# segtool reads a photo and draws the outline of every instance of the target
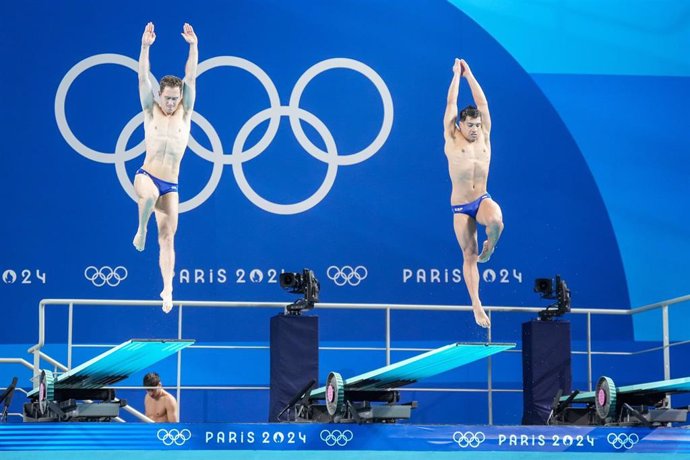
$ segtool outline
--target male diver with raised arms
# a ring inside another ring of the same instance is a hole
[[[160,248],[159,264],[163,280],[163,290],[160,295],[163,301],[162,310],[167,313],[173,308],[172,285],[175,261],[174,238],[178,222],[178,180],[180,164],[189,140],[192,114],[196,95],[195,88],[198,59],[197,38],[191,25],[184,23],[182,36],[189,45],[189,53],[185,68],[184,80],[171,76],[162,77],[157,95],[150,80],[149,49],[156,37],[153,24],[149,22],[145,28],[142,39],[138,70],[139,92],[144,118],[146,153],[144,163],[135,175],[134,186],[138,199],[139,225],[132,244],[139,251],[144,251],[147,227],[150,216],[154,211],[158,229],[158,240]]]
[[[503,229],[502,213],[500,207],[491,197],[487,191],[487,182],[491,157],[490,131],[491,121],[487,99],[467,63],[462,59],[455,59],[453,70],[454,75],[448,93],[444,121],[445,154],[448,160],[448,165],[452,186],[450,201],[453,217],[454,230],[463,255],[463,274],[471,300],[476,324],[486,328],[490,327],[490,320],[483,309],[479,296],[479,274],[477,263],[487,262],[492,254]],[[462,76],[467,80],[476,106],[468,106],[458,113],[457,101]],[[487,238],[484,242],[480,254],[478,250],[477,233],[477,223],[485,226]]]

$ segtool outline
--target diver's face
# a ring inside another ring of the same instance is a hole
[[[469,118],[469,117],[459,123],[459,128],[462,134],[468,142],[473,142],[477,140],[479,135],[479,131],[481,128],[481,118],[478,117],[474,118]]]
[[[160,93],[160,102],[162,110],[168,115],[174,113],[181,101],[181,90],[179,87],[175,87],[165,86],[163,90]]]
[[[151,397],[155,399],[156,399],[160,396],[162,392],[159,383],[159,387],[154,389],[150,389],[146,390],[147,394]]]

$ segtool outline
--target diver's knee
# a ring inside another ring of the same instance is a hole
[[[476,245],[472,245],[462,250],[463,256],[463,261],[466,263],[477,263],[478,255],[478,249]]]
[[[493,232],[497,232],[499,233],[503,231],[504,225],[502,219],[500,215],[496,215],[488,218],[485,224],[487,231]]]
[[[161,246],[166,245],[172,245],[174,240],[174,233],[172,229],[166,228],[164,228],[159,230],[158,241]]]

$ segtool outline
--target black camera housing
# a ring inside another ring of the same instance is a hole
[[[536,278],[534,286],[534,292],[539,292],[542,299],[555,299],[557,302],[549,306],[544,310],[538,313],[541,320],[549,320],[555,317],[561,316],[566,313],[571,311],[571,301],[570,292],[565,281],[561,279],[560,275],[556,275],[554,280],[547,278]]]
[[[319,302],[320,283],[316,278],[312,270],[305,268],[302,273],[290,272],[284,272],[279,275],[279,283],[282,288],[292,293],[303,294],[304,297],[286,306],[286,310],[287,314],[299,315],[304,310],[309,310],[314,308],[314,304]]]
[[[552,295],[553,289],[553,283],[552,279],[548,278],[536,278],[534,286],[534,292],[541,293],[543,298],[552,298],[550,297],[544,297]]]

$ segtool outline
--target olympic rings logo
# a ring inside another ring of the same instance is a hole
[[[617,450],[623,448],[627,450],[631,449],[631,448],[640,441],[639,436],[635,433],[630,434],[622,433],[618,434],[614,433],[609,433],[607,437],[607,441]]]
[[[320,439],[326,443],[327,445],[332,447],[336,445],[340,446],[344,446],[354,438],[354,433],[350,430],[343,430],[345,431],[337,430],[322,430],[320,433]]]
[[[168,430],[164,429],[159,429],[157,432],[157,438],[162,441],[164,445],[169,446],[173,444],[181,446],[187,441],[191,438],[191,433],[189,429],[181,429],[183,430],[173,429]]]
[[[469,431],[464,433],[460,431],[456,431],[453,435],[453,440],[457,443],[459,447],[464,448],[469,447],[476,448],[484,442],[486,438],[484,433],[480,432],[474,433]]]
[[[231,165],[234,177],[242,193],[256,206],[271,213],[286,215],[306,212],[324,199],[334,184],[338,167],[358,164],[370,158],[382,148],[390,133],[393,122],[393,104],[390,92],[384,81],[372,68],[357,60],[344,58],[334,58],[321,61],[305,71],[295,84],[287,106],[282,106],[278,92],[272,80],[260,67],[248,60],[233,56],[216,56],[200,63],[197,68],[197,77],[209,70],[219,67],[236,67],[253,75],[263,86],[269,98],[270,106],[256,114],[246,121],[237,134],[230,154],[226,154],[217,132],[205,118],[194,110],[191,118],[202,130],[211,143],[211,151],[202,146],[190,135],[188,148],[193,152],[213,165],[209,181],[196,196],[179,204],[180,213],[194,209],[204,203],[218,187],[224,165]],[[379,132],[370,144],[359,152],[343,155],[339,152],[332,134],[322,121],[313,114],[299,107],[301,96],[307,85],[318,75],[326,71],[339,68],[357,71],[370,80],[379,92],[383,106],[383,118]],[[290,204],[275,203],[259,195],[249,184],[244,173],[243,164],[263,153],[275,137],[282,117],[288,117],[294,135],[301,147],[314,158],[328,165],[324,180],[314,194],[302,201]],[[126,123],[117,140],[113,153],[100,152],[85,145],[75,136],[67,121],[65,107],[67,92],[78,76],[92,67],[105,64],[121,65],[138,72],[138,63],[133,58],[117,54],[98,54],[80,61],[69,70],[63,78],[56,93],[55,106],[56,121],[61,134],[70,147],[83,156],[96,162],[114,164],[119,182],[127,194],[136,202],[134,187],[125,169],[125,163],[145,153],[145,141],[127,150],[128,142],[133,133],[144,121],[143,113],[138,113]],[[270,120],[265,133],[255,145],[245,149],[245,143],[254,129],[265,120]],[[309,140],[300,124],[302,120],[314,128],[325,144],[326,150],[322,150]],[[152,82],[157,82],[156,78],[151,74]]]
[[[109,266],[104,266],[100,268],[93,266],[89,266],[84,270],[84,275],[87,280],[92,282],[95,287],[102,287],[106,284],[111,287],[116,287],[128,277],[128,270],[123,266],[119,266],[112,268]]]
[[[338,286],[343,286],[346,284],[353,286],[357,286],[368,276],[368,271],[366,267],[360,265],[354,268],[348,265],[346,265],[341,268],[333,265],[327,268],[327,276]]]

